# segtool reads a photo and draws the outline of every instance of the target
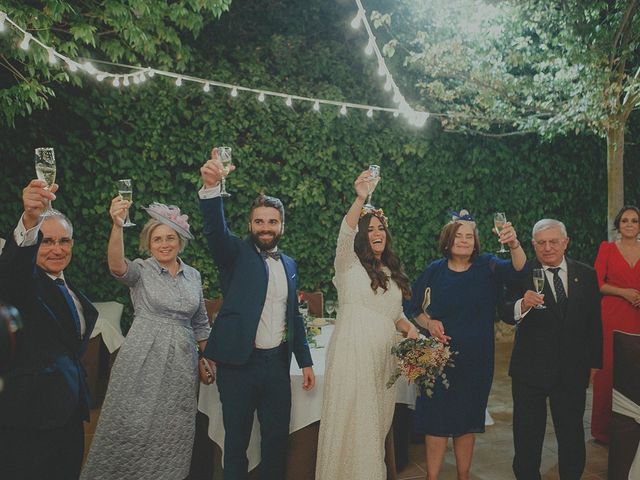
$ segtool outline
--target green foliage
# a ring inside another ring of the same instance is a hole
[[[208,94],[188,83],[179,89],[167,79],[155,78],[141,86],[117,89],[103,84],[58,87],[49,109],[16,120],[16,128],[4,128],[0,137],[0,204],[1,237],[9,236],[21,213],[21,190],[34,175],[32,158],[34,146],[55,146],[60,188],[54,206],[69,215],[74,223],[76,243],[70,273],[96,301],[117,300],[127,304],[125,326],[130,320],[131,309],[127,289],[111,278],[106,267],[106,246],[110,226],[107,206],[116,192],[115,180],[126,177],[134,178],[133,221],[139,225],[125,231],[126,255],[137,257],[137,237],[147,217],[140,207],[154,201],[178,204],[189,217],[195,237],[183,254],[184,260],[202,272],[207,297],[220,296],[217,272],[206,248],[197,200],[199,168],[215,145],[232,145],[237,169],[227,180],[232,197],[224,202],[230,226],[241,236],[246,232],[248,208],[252,200],[260,191],[281,197],[286,207],[286,229],[281,247],[298,261],[301,290],[321,289],[329,299],[335,297],[332,279],[335,242],[340,222],[354,198],[353,181],[371,162],[382,166],[382,179],[372,199],[389,217],[394,244],[412,280],[437,256],[437,237],[451,210],[466,207],[478,218],[484,250],[495,251],[499,245],[490,232],[494,210],[505,210],[526,247],[533,222],[547,215],[565,220],[571,237],[570,255],[591,263],[605,231],[606,171],[602,160],[604,149],[597,139],[589,136],[565,137],[543,145],[533,136],[503,139],[477,138],[442,133],[435,123],[421,130],[408,127],[403,120],[377,115],[368,120],[361,112],[350,111],[345,118],[329,106],[316,113],[309,106],[295,103],[291,109],[275,98],[260,104],[251,93],[232,98],[227,91],[213,88]],[[376,68],[361,53],[366,40],[348,30],[353,9],[341,9],[321,1],[299,2],[249,2],[224,16],[214,30],[204,29],[201,46],[195,47],[189,72],[202,77],[322,97],[383,104],[387,93],[380,91]],[[640,201],[637,190],[627,191],[630,203]],[[627,174],[638,177],[638,164],[630,166]],[[638,155],[637,147],[629,147],[628,153]]]
[[[168,2],[157,0],[108,0],[100,3],[75,0],[43,0],[28,2],[13,0],[5,0],[0,8],[17,24],[45,44],[74,59],[85,57],[144,66],[151,64],[157,68],[170,67],[180,72],[192,58],[193,47],[182,38],[197,37],[206,24],[218,18],[231,5],[231,0],[194,0],[179,2]],[[12,126],[16,116],[30,115],[33,110],[46,108],[50,98],[54,93],[50,84],[69,82],[80,84],[82,76],[66,74],[60,61],[53,66],[48,63],[48,52],[33,42],[27,52],[16,47],[21,38],[7,23],[8,34],[0,36],[0,47],[3,52],[0,103],[4,116],[0,121]]]

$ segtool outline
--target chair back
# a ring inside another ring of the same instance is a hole
[[[222,305],[223,301],[222,296],[214,299],[205,299],[205,306],[209,320],[209,324],[212,325],[214,321],[216,316],[220,309]]]
[[[321,291],[317,291],[311,292],[301,291],[308,305],[308,312],[310,316],[315,317],[324,317],[323,293]]]

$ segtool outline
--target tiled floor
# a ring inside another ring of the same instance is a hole
[[[489,400],[489,411],[496,424],[487,427],[485,434],[477,434],[471,473],[471,480],[510,480],[514,478],[511,467],[513,452],[511,414],[512,416],[512,403],[510,385],[510,379],[507,374],[508,365],[512,346],[511,342],[497,342],[496,347],[496,367],[492,389]],[[608,451],[607,447],[594,443],[590,436],[591,398],[591,390],[587,394],[587,410],[585,414],[585,435],[587,439],[587,462],[582,480],[605,480],[607,476],[607,463]],[[557,465],[557,445],[552,423],[549,417],[542,461],[541,473],[544,480],[558,480]],[[409,465],[397,475],[399,480],[425,480],[426,476],[424,444],[414,444],[410,446]],[[456,480],[455,458],[450,442],[440,480]],[[92,413],[92,421],[86,428],[85,443],[87,451],[91,441],[99,411],[95,409]]]
[[[477,435],[471,471],[471,480],[510,480],[514,478],[511,467],[513,454],[512,431],[512,405],[510,379],[507,373],[512,343],[499,341],[496,345],[496,367],[492,389],[489,400],[489,411],[496,424],[487,427],[485,433]],[[605,480],[607,476],[607,463],[608,451],[607,447],[594,443],[590,435],[591,401],[591,389],[587,393],[587,410],[585,414],[585,435],[587,439],[587,461],[582,480]],[[557,446],[553,426],[549,417],[542,461],[541,472],[543,480],[558,480],[557,459]],[[426,476],[424,444],[415,444],[410,447],[410,463],[399,475],[399,480],[424,480]],[[455,459],[450,440],[440,480],[456,480]]]

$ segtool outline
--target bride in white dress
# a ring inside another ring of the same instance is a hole
[[[418,338],[418,329],[405,318],[402,311],[402,300],[410,295],[410,284],[402,269],[397,255],[392,251],[386,218],[381,210],[362,208],[368,192],[368,171],[364,171],[354,183],[357,196],[342,223],[337,242],[334,283],[337,289],[340,306],[333,335],[327,353],[324,393],[318,445],[318,453],[315,478],[319,480],[383,480],[387,478],[385,463],[385,439],[392,423],[396,393],[395,386],[387,389],[386,384],[395,367],[395,360],[390,351],[396,340],[396,329],[410,338]]]

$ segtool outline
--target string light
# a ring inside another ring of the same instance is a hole
[[[363,23],[370,38],[364,52],[368,54],[375,53],[378,61],[378,74],[386,77],[385,90],[393,90],[395,100],[399,107],[383,107],[325,99],[306,97],[283,92],[264,90],[230,84],[209,79],[200,78],[168,71],[159,70],[149,67],[144,67],[87,59],[80,63],[66,56],[40,41],[31,34],[12,21],[5,12],[0,12],[0,30],[6,29],[6,25],[13,27],[24,35],[19,47],[27,50],[32,42],[46,50],[50,64],[58,63],[60,58],[72,73],[81,70],[95,77],[98,82],[109,80],[114,87],[129,86],[131,80],[136,86],[157,75],[175,79],[175,86],[181,86],[185,81],[201,84],[203,92],[209,92],[212,86],[229,89],[233,97],[238,96],[240,90],[256,93],[258,101],[264,102],[267,96],[284,98],[287,107],[293,107],[293,101],[312,102],[314,111],[319,112],[322,104],[337,107],[341,115],[347,115],[348,108],[365,111],[368,118],[372,118],[374,111],[388,112],[397,118],[401,113],[412,124],[419,125],[425,123],[429,113],[414,111],[404,99],[394,81],[377,46],[366,17],[366,13],[359,0],[355,0],[359,10],[351,23],[356,29]],[[92,62],[129,69],[130,73],[113,73],[97,69]]]
[[[23,39],[20,44],[20,48],[24,50],[28,50],[29,48],[29,44],[32,38],[32,34],[28,33],[25,33]]]

